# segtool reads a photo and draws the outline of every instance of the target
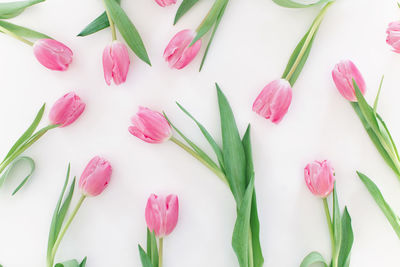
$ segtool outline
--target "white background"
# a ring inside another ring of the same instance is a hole
[[[171,142],[160,145],[147,144],[129,134],[127,130],[131,117],[140,105],[166,112],[175,123],[207,151],[211,151],[195,126],[174,104],[177,99],[200,120],[220,142],[219,118],[214,82],[218,82],[232,105],[241,133],[251,122],[262,245],[266,266],[298,266],[304,256],[315,249],[330,260],[330,241],[321,201],[310,193],[304,183],[303,168],[309,161],[329,159],[335,168],[340,205],[347,205],[352,218],[355,240],[352,255],[352,266],[396,266],[399,261],[400,241],[356,175],[355,170],[363,171],[376,182],[395,211],[400,212],[400,183],[378,154],[350,105],[336,90],[331,77],[331,68],[341,59],[352,59],[364,75],[368,88],[366,98],[372,103],[381,75],[386,74],[379,110],[389,126],[395,139],[400,140],[399,108],[400,56],[392,52],[385,42],[385,32],[388,22],[399,19],[400,13],[395,1],[339,0],[328,11],[316,38],[312,52],[294,88],[293,102],[288,113],[280,125],[276,126],[251,111],[253,101],[264,86],[281,75],[292,51],[321,8],[285,9],[268,0],[230,1],[203,70],[199,74],[200,55],[184,71],[171,70],[162,58],[163,50],[172,36],[181,29],[196,28],[209,9],[212,1],[201,1],[175,26],[171,25],[178,5],[162,9],[151,0],[123,1],[123,6],[141,33],[153,65],[149,67],[131,53],[132,62],[127,82],[120,86],[107,86],[103,78],[101,60],[102,50],[111,40],[110,29],[85,38],[74,37],[81,29],[104,10],[100,0],[70,0],[66,1],[47,1],[31,8],[12,21],[44,32],[70,46],[74,53],[74,61],[67,72],[53,72],[42,67],[33,56],[31,48],[7,36],[1,35],[0,153],[2,157],[30,123],[43,102],[47,102],[49,109],[53,102],[68,91],[75,90],[88,105],[80,120],[68,127],[51,131],[24,154],[36,159],[37,169],[31,181],[14,197],[9,196],[18,183],[18,179],[9,180],[0,190],[0,263],[7,267],[45,266],[47,239],[52,213],[64,180],[68,162],[72,163],[72,174],[79,177],[88,161],[95,155],[100,155],[110,160],[114,170],[111,183],[104,193],[85,202],[59,248],[58,261],[88,256],[88,267],[124,266],[140,266],[137,243],[145,244],[144,208],[149,195],[175,193],[180,199],[180,219],[175,231],[165,240],[165,267],[194,266],[226,267],[239,266],[230,244],[235,217],[235,204],[230,191],[207,169]],[[47,111],[42,124],[47,123]]]

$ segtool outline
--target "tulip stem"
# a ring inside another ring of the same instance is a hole
[[[76,215],[86,197],[85,195],[81,195],[81,196],[78,202],[67,221],[56,240],[52,249],[51,258],[51,260],[49,264],[50,266],[48,267],[52,267],[57,250],[66,232]]]
[[[16,39],[21,41],[28,45],[33,46],[34,44],[34,43],[16,34],[11,31],[10,31],[4,27],[0,26],[0,31],[10,36],[15,38]]]
[[[170,140],[186,151],[194,157],[204,165],[216,174],[225,184],[229,186],[229,184],[225,175],[220,169],[217,169],[213,167],[208,163],[201,157],[192,149],[174,137],[171,137]]]
[[[198,27],[197,26],[196,32],[200,32],[199,31],[206,22],[208,22],[209,19],[213,19],[215,18],[220,14],[221,10],[224,6],[229,0],[216,0],[215,2],[203,20]],[[203,34],[205,34],[204,32]]]
[[[333,257],[335,249],[335,242],[333,228],[331,217],[328,205],[327,198],[323,198],[324,209],[328,226],[330,235],[331,243],[332,253],[332,257]]]
[[[159,262],[158,267],[162,267],[163,259],[163,238],[159,238]]]
[[[117,40],[115,25],[110,15],[106,5],[104,1],[104,0],[103,1],[105,8],[106,13],[109,23],[111,30],[112,36],[112,40],[115,41]]]

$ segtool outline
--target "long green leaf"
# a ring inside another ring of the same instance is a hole
[[[320,0],[316,2],[314,1],[309,1],[313,3],[308,4],[305,4],[290,0],[274,0],[272,1],[281,6],[291,8],[305,8],[317,5],[328,2],[332,1],[334,0]]]
[[[11,163],[3,174],[3,175],[0,176],[0,186],[2,186],[2,185],[8,178],[12,172],[11,171],[16,168],[17,165],[18,167],[18,163],[25,161],[26,162],[29,164],[30,170],[28,174],[17,187],[13,192],[12,195],[14,195],[22,188],[32,175],[35,169],[35,164],[32,158],[28,157],[21,157],[19,158],[18,158]]]
[[[183,0],[177,11],[176,16],[175,14],[174,25],[175,25],[181,17],[195,5],[199,0]]]
[[[125,41],[137,56],[149,65],[151,65],[148,55],[142,40],[137,30],[125,12],[115,0],[104,0],[106,7],[109,12],[111,17]]]
[[[334,236],[335,248],[334,255],[332,255],[333,259],[333,263],[338,261],[340,246],[342,238],[342,231],[341,220],[339,204],[337,194],[336,188],[336,184],[335,182],[333,193],[333,228]]]
[[[80,264],[79,267],[85,267],[86,266],[87,258],[88,257],[85,257]]]
[[[150,258],[143,249],[140,245],[138,245],[139,253],[142,264],[143,267],[154,267],[151,262],[151,259]]]
[[[356,172],[361,180],[367,188],[369,192],[374,199],[377,204],[384,214],[391,225],[393,229],[396,233],[399,239],[400,239],[400,221],[398,216],[397,216],[389,205],[384,198],[382,194],[379,189],[373,181],[365,175],[360,172]]]
[[[147,227],[147,254],[151,260],[152,266],[154,267],[158,267],[159,259],[157,243],[154,231],[152,232],[151,233]]]
[[[245,152],[243,146],[235,120],[234,115],[227,99],[217,84],[216,84],[220,114],[223,148],[223,154],[225,171],[230,187],[239,208],[246,189],[246,161]]]
[[[0,19],[0,26],[3,27],[8,30],[19,36],[28,38],[41,39],[52,39],[51,37],[47,35],[33,30],[25,27],[14,24],[5,21],[1,21]],[[1,30],[0,28],[0,32],[2,32]]]
[[[80,263],[75,259],[56,264],[55,267],[85,267],[86,265],[86,258],[87,260],[86,256],[83,261]]]
[[[342,223],[341,221],[342,231],[342,235],[341,233],[342,238],[340,246],[340,249],[338,261],[338,266],[348,267],[350,262],[350,254],[354,239],[354,237],[351,222],[351,218],[348,212],[347,207],[345,207],[342,217]]]
[[[303,267],[316,266],[316,264],[320,264],[320,266],[328,267],[328,266],[325,260],[322,255],[318,252],[314,251],[314,252],[309,253],[303,260],[300,265],[300,267]]]
[[[45,1],[46,0],[28,0],[24,1],[8,2],[0,3],[0,19],[9,19],[17,16],[20,14],[28,7]]]

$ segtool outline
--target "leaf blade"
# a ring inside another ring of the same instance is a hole
[[[338,261],[338,266],[342,266],[345,267],[349,266],[350,260],[350,254],[354,239],[354,236],[351,223],[351,218],[348,212],[347,207],[345,207],[342,217],[342,223],[341,221],[342,229],[342,235],[341,233],[342,238],[340,247],[340,251]]]
[[[187,13],[199,0],[183,0],[177,11],[174,19],[174,23],[173,24],[175,25],[183,15]]]
[[[305,8],[310,7],[321,4],[327,2],[334,1],[332,0],[320,0],[314,3],[309,4],[305,4],[299,3],[295,1],[289,0],[274,0],[272,1],[279,5],[283,7],[292,8]]]
[[[152,265],[150,257],[149,257],[140,245],[138,245],[139,253],[141,261],[143,267],[153,267],[153,265]]]
[[[10,2],[0,3],[0,19],[9,19],[17,16],[23,12],[26,8],[44,1],[46,0],[25,0],[27,1],[22,1]]]
[[[300,265],[300,267],[306,267],[311,266],[314,264],[321,263],[324,267],[328,267],[328,266],[325,260],[321,254],[318,252],[314,251],[310,253],[309,253],[303,260]]]

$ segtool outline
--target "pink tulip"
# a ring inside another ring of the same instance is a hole
[[[195,37],[197,32],[190,30],[184,30],[177,33],[172,39],[167,46],[164,52],[164,58],[169,64],[170,68],[181,69],[183,68],[192,61],[199,51],[201,47],[201,43],[202,43],[201,39],[197,41],[191,46],[189,46]]]
[[[110,45],[106,46],[103,52],[103,63],[104,77],[107,84],[110,85],[111,83],[111,79],[113,79],[115,84],[118,85],[125,82],[129,68],[130,62],[128,49],[124,43],[117,41],[113,41]]]
[[[168,235],[173,231],[177,224],[178,218],[179,208],[178,197],[175,195],[169,195],[166,197],[159,196],[152,194],[149,198],[147,204],[145,212],[145,217],[147,225],[150,231],[155,233],[156,236],[161,238]]]
[[[85,108],[85,103],[81,101],[80,97],[73,92],[69,92],[61,98],[56,101],[50,111],[49,118],[52,124],[57,125],[61,125],[58,127],[64,127],[69,125],[72,123],[81,115]]]
[[[146,142],[151,143],[162,143],[167,140],[171,138],[172,134],[172,130],[170,125],[164,116],[159,112],[148,109],[149,108],[139,107],[139,110],[135,116],[131,120],[133,125],[129,127],[129,132],[133,135],[141,139]]]
[[[388,26],[386,33],[387,33],[386,43],[392,46],[394,52],[399,53],[400,53],[400,21],[394,21],[396,22],[391,22]]]
[[[305,181],[309,189],[313,194],[322,198],[326,198],[332,191],[334,187],[334,182],[335,180],[334,175],[334,171],[329,162],[325,160],[325,161],[321,162],[317,161],[310,163],[305,167],[304,172]]]
[[[110,180],[112,171],[112,167],[108,161],[98,156],[96,156],[89,162],[82,174],[79,181],[79,186],[85,196],[96,196],[102,193],[107,186]]]
[[[160,5],[162,7],[163,7],[175,4],[176,2],[176,0],[155,0],[159,6]]]
[[[357,100],[355,93],[355,90],[353,84],[353,78],[356,83],[362,94],[364,94],[366,90],[366,85],[364,80],[361,74],[357,68],[352,61],[348,60],[344,60],[337,63],[332,71],[332,76],[335,84],[337,88],[342,95],[344,97],[348,100],[352,102],[356,102]]]
[[[273,123],[277,124],[281,121],[288,110],[291,102],[292,96],[292,89],[289,82],[284,79],[279,79],[271,82],[266,86],[264,88],[256,99],[253,104],[253,111],[259,115],[267,119],[270,119]]]
[[[52,70],[63,71],[67,70],[68,66],[72,61],[73,53],[70,48],[58,41],[51,39],[39,39],[34,43],[33,48],[34,54],[40,63],[47,68]]]

